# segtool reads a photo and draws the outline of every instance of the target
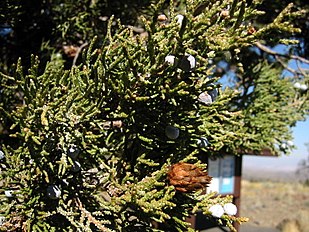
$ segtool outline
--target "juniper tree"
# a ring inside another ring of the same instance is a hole
[[[30,68],[25,71],[19,59],[12,74],[1,74],[1,110],[2,140],[0,157],[1,209],[2,230],[53,231],[194,231],[184,219],[200,211],[233,229],[232,222],[243,223],[247,218],[237,217],[231,196],[221,197],[215,193],[201,194],[211,179],[207,174],[207,168],[201,157],[215,157],[223,153],[237,155],[241,152],[252,151],[257,153],[266,147],[276,154],[281,150],[287,153],[291,136],[290,125],[304,118],[308,111],[307,74],[303,72],[299,79],[281,76],[282,68],[264,61],[244,69],[240,59],[236,64],[234,83],[230,83],[233,88],[222,88],[221,75],[217,63],[230,54],[236,61],[245,49],[266,38],[273,31],[298,32],[287,19],[301,16],[302,11],[295,11],[290,4],[268,25],[255,28],[248,22],[264,13],[255,9],[258,1],[248,6],[245,1],[209,1],[189,0],[179,13],[172,2],[167,7],[163,1],[152,5],[146,15],[141,15],[139,21],[144,31],[141,35],[114,17],[109,17],[106,34],[95,38],[74,55],[81,60],[68,69],[60,52],[55,52],[43,71],[40,70],[40,58],[32,56]],[[288,44],[294,41],[283,40]]]

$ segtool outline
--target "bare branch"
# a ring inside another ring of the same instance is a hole
[[[82,214],[82,217],[85,217],[99,229],[103,232],[109,232],[110,230],[103,225],[95,218],[93,217],[91,213],[84,208],[79,198],[76,198],[75,201],[78,207]]]
[[[279,53],[269,48],[264,45],[263,46],[260,42],[256,42],[255,45],[260,49],[267,53],[272,55],[277,56],[293,59],[297,60],[304,63],[309,64],[309,60],[306,59],[302,57],[295,55],[288,55]]]
[[[258,48],[267,53],[274,56],[276,59],[284,68],[285,69],[290,72],[297,76],[299,75],[304,76],[306,75],[303,69],[301,69],[299,64],[300,62],[309,64],[309,60],[299,56],[293,55],[282,54],[275,51],[263,45],[259,42],[256,42],[255,44]],[[284,58],[293,59],[296,61],[298,69],[296,70],[291,68],[283,61],[282,57]]]
[[[303,76],[306,76],[306,70],[308,73],[309,70],[308,70],[301,68],[300,63],[301,62],[297,60],[296,63],[297,66],[299,71],[300,71]]]
[[[84,47],[88,45],[88,43],[87,42],[83,43],[79,48],[78,46],[78,49],[75,56],[74,55],[74,59],[72,65],[73,66],[77,65],[76,64],[76,62],[80,53]]]

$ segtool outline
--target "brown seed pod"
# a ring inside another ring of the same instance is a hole
[[[207,172],[193,164],[185,163],[181,162],[175,164],[171,166],[169,171],[168,174],[169,183],[174,186],[177,191],[184,192],[191,192],[207,187],[207,186],[210,182],[212,178],[212,177],[208,176]]]

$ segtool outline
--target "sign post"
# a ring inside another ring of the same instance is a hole
[[[227,195],[233,195],[233,202],[237,207],[238,211],[236,216],[239,216],[240,202],[241,175],[242,163],[242,155],[237,156],[227,155],[223,157],[215,159],[207,159],[207,168],[209,176],[212,176],[213,178],[210,184],[206,190],[207,193],[216,192],[222,196]],[[201,230],[216,227],[220,227],[223,231],[227,231],[218,225],[215,220],[211,220],[210,218],[200,213],[195,216],[190,217],[187,221],[191,223],[193,228]],[[239,225],[234,223],[234,226],[237,231],[239,230]]]
[[[207,158],[202,160],[207,163],[208,174],[213,177],[211,184],[207,187],[206,192],[216,192],[222,196],[227,195],[233,195],[233,202],[237,207],[238,211],[236,216],[239,216],[240,206],[241,185],[242,167],[242,155],[253,155],[260,156],[275,157],[279,155],[274,153],[269,149],[264,147],[260,152],[248,151],[245,152],[239,151],[239,155],[226,155],[220,158],[212,159]],[[211,220],[211,218],[207,217],[201,213],[198,214],[187,219],[188,222],[190,222],[193,228],[200,230],[216,227],[220,228],[224,231],[226,231],[225,228],[219,226],[215,220]],[[237,231],[239,231],[239,224],[234,223],[234,226]]]
[[[212,180],[211,183],[207,189],[207,193],[214,192],[216,192],[220,194],[233,194],[234,192],[235,182],[234,184],[235,178],[235,157],[231,156],[226,156],[226,157],[219,159],[213,160],[209,160],[208,163],[208,175],[212,176]]]

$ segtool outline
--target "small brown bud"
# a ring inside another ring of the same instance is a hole
[[[118,121],[113,121],[112,125],[114,126],[112,127],[120,128],[124,125],[123,124],[121,120],[116,120]]]
[[[227,10],[222,10],[220,14],[222,16],[220,17],[227,18],[229,15],[229,11]]]
[[[79,48],[77,46],[71,45],[68,46],[64,45],[63,48],[64,53],[69,57],[75,57],[77,53]]]
[[[168,173],[168,175],[169,183],[174,186],[177,191],[184,192],[190,192],[198,190],[207,187],[207,186],[210,182],[212,178],[212,177],[208,176],[207,172],[205,171],[193,164],[185,163],[182,162],[172,165]]]
[[[248,31],[247,30],[248,34],[252,35],[253,34],[257,31],[256,30],[253,26],[249,26]]]
[[[158,18],[157,18],[159,22],[165,22],[167,20],[167,16],[163,14],[158,15]]]
[[[112,128],[121,128],[123,126],[123,122],[121,120],[118,120],[114,121],[108,121],[103,123],[104,130],[105,128],[106,130]]]

